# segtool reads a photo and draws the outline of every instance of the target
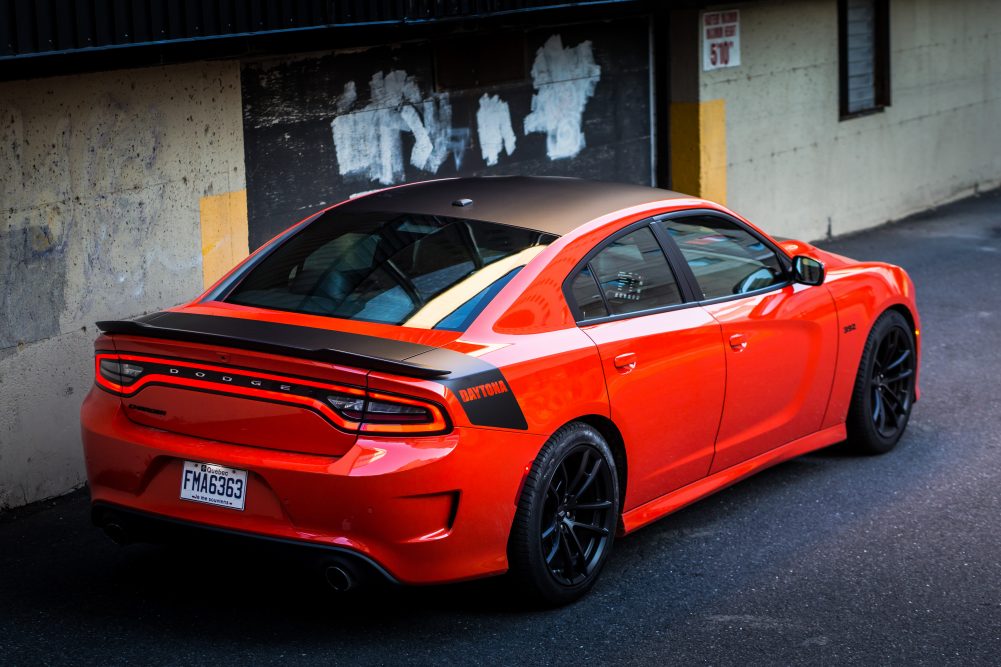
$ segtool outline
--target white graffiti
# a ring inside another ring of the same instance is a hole
[[[410,133],[413,139],[408,161],[413,167],[435,174],[450,154],[459,172],[472,135],[470,128],[452,128],[452,106],[447,93],[423,95],[415,78],[402,69],[375,73],[369,82],[370,101],[359,109],[359,95],[354,81],[349,81],[335,101],[336,114],[331,126],[340,175],[362,175],[384,186],[405,180],[405,134]],[[531,72],[535,92],[531,101],[531,111],[523,120],[523,133],[545,133],[548,158],[554,160],[576,156],[586,146],[582,115],[601,77],[601,67],[595,63],[590,40],[573,47],[564,47],[561,35],[551,36],[536,53]],[[508,102],[498,95],[486,93],[480,97],[476,117],[476,130],[482,158],[487,166],[497,166],[502,153],[512,157],[516,149],[517,139]]]
[[[516,138],[512,125],[509,104],[496,95],[483,94],[479,101],[479,105],[476,116],[478,135],[482,157],[488,166],[496,165],[502,150],[509,156],[513,155],[516,145]]]
[[[600,79],[601,67],[594,62],[591,41],[585,41],[575,47],[564,47],[560,35],[552,35],[537,52],[530,72],[537,92],[531,100],[531,112],[524,118],[524,130],[526,134],[536,132],[547,133],[547,154],[550,159],[558,159],[576,156],[585,146],[585,138],[583,128],[583,113],[588,100],[593,96],[596,85]]]
[[[462,140],[462,134],[451,129],[452,111],[447,94],[434,95],[424,99],[414,78],[402,70],[394,70],[384,74],[378,71],[370,80],[370,102],[361,109],[351,112],[358,98],[355,82],[348,82],[336,102],[337,115],[331,124],[340,175],[363,174],[370,179],[386,185],[402,181],[404,177],[403,146],[403,133],[410,132],[414,139],[409,161],[412,166],[435,174],[451,151],[458,167],[468,142]]]

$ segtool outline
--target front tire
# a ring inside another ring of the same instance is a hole
[[[614,457],[606,441],[597,430],[586,424],[574,422],[560,429],[545,444],[529,471],[519,502],[509,542],[510,575],[526,593],[537,601],[552,606],[564,605],[579,599],[592,588],[611,551],[619,514],[619,486]]]
[[[864,347],[847,419],[848,445],[856,453],[872,455],[886,453],[893,449],[903,434],[908,422],[913,405],[917,364],[914,332],[902,314],[894,310],[884,312],[874,324]]]

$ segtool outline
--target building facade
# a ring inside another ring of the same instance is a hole
[[[460,175],[551,174],[658,185],[721,201],[778,235],[812,240],[863,229],[1001,184],[1001,6],[986,0],[759,0],[715,6],[697,2],[391,2],[251,3],[201,2],[138,2],[110,13],[105,3],[81,2],[62,12],[57,4],[0,2],[0,305],[0,509],[68,492],[84,480],[76,414],[92,382],[94,321],[137,316],[191,299],[249,252],[300,218],[350,195],[408,181]]]

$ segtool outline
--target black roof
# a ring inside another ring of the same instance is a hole
[[[338,209],[344,212],[398,212],[484,220],[559,235],[563,235],[596,218],[634,206],[669,199],[688,197],[679,193],[640,185],[600,182],[571,178],[551,177],[492,176],[488,177],[446,179],[423,182],[390,189],[370,195],[358,197]],[[453,203],[465,199],[472,200],[468,205],[458,206]]]

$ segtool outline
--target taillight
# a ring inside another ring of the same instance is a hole
[[[422,423],[432,421],[431,411],[426,407],[381,401],[369,400],[366,407],[366,419],[373,422],[390,423]]]
[[[447,431],[450,426],[441,408],[435,404],[417,399],[368,391],[368,401],[363,421],[360,427],[361,432],[379,434],[404,433],[437,433]]]
[[[125,362],[118,361],[107,358],[99,360],[99,373],[105,378],[119,385],[129,385],[136,381],[143,372],[143,367]]]
[[[339,394],[332,394],[327,396],[327,400],[336,411],[348,420],[355,421],[361,421],[365,408],[365,400],[364,396]]]
[[[432,433],[443,432],[448,429],[448,423],[441,408],[435,404],[405,397],[384,394],[368,391],[365,398],[333,394],[326,397],[328,401],[343,418],[358,422],[359,430],[366,433],[387,434],[414,433]]]
[[[98,384],[114,393],[123,393],[141,377],[145,370],[142,366],[136,363],[123,361],[113,354],[97,353],[95,360],[95,377]]]
[[[134,395],[148,384],[160,384],[232,394],[302,406],[325,415],[328,420],[343,430],[381,435],[421,434],[428,435],[448,432],[450,425],[443,408],[434,403],[414,398],[369,391],[362,388],[288,377],[262,372],[256,373],[202,363],[107,352],[97,352],[95,373],[97,385],[110,392],[122,396]]]

